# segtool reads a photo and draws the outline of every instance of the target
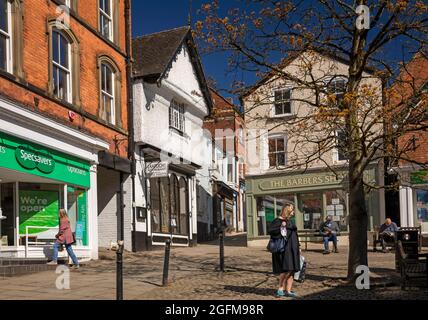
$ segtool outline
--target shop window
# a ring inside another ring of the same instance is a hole
[[[268,141],[269,149],[269,166],[272,167],[281,167],[286,166],[286,137],[284,136],[277,136],[273,137],[269,137]]]
[[[292,89],[290,88],[285,88],[287,89],[283,89],[274,91],[274,115],[276,116],[280,116],[291,115],[292,113],[292,102],[291,104]]]
[[[160,203],[161,211],[161,232],[164,233],[170,233],[170,201],[169,182],[169,178],[165,177],[160,179],[160,193],[161,205]]]
[[[179,221],[180,225],[180,234],[184,235],[188,235],[189,233],[189,214],[188,193],[188,187],[186,178],[181,177],[179,183],[180,205],[180,217]]]
[[[122,125],[121,116],[121,100],[120,96],[121,92],[121,74],[117,65],[112,59],[106,56],[101,56],[98,58],[99,80],[100,84],[99,86],[100,94],[99,99],[100,103],[99,108],[99,117],[109,123],[120,127]]]
[[[179,218],[180,220],[179,210],[180,206],[179,189],[179,182],[177,177],[174,173],[170,177],[170,199],[171,197],[170,205],[171,203],[170,210],[171,216],[170,218],[172,230],[173,233],[180,233],[180,223]]]
[[[158,179],[150,179],[150,203],[152,222],[152,232],[159,233],[161,232],[161,218],[160,209],[161,211],[160,202],[160,180]]]
[[[422,225],[423,224],[428,223],[428,190],[417,189],[416,192],[416,205],[417,217],[418,223]]]
[[[0,0],[0,70],[6,72],[13,74],[18,77],[23,78],[24,74],[23,71],[23,35],[22,37],[23,29],[23,23],[22,6],[21,1],[15,0]]]
[[[86,195],[86,191],[82,189],[71,187],[67,187],[67,210],[72,230],[76,233],[76,239],[77,245],[81,245],[85,246],[88,244],[87,223],[87,210]]]
[[[275,211],[275,198],[272,196],[265,196],[263,197],[257,197],[256,201],[257,203],[257,219],[258,231],[258,235],[261,236],[267,235],[267,229],[269,224],[276,218]]]
[[[326,209],[325,216],[329,215],[333,216],[333,221],[337,222],[342,232],[343,231],[347,231],[348,228],[347,223],[348,212],[347,203],[347,199],[346,192],[342,190],[336,190],[332,191],[325,191],[326,203]]]
[[[303,223],[304,229],[319,229],[321,224],[323,220],[322,197],[322,193],[310,193],[306,194],[298,194],[298,204],[299,210],[303,215]]]

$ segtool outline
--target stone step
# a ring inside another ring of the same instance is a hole
[[[47,265],[46,263],[44,264],[22,265],[18,265],[0,266],[0,279],[2,278],[11,277],[29,274],[46,271],[52,270],[52,271],[56,270],[57,266],[53,265]]]
[[[49,259],[43,258],[0,258],[0,267],[3,266],[13,266],[32,265],[43,265],[47,263]]]

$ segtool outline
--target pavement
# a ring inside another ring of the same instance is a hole
[[[190,248],[172,248],[168,287],[162,287],[162,275],[164,254],[163,250],[140,253],[124,253],[124,299],[131,300],[278,300],[274,295],[277,288],[277,277],[271,273],[271,254],[263,247],[225,246],[225,272],[219,272],[219,247],[214,244],[205,244]],[[345,280],[347,269],[347,247],[339,247],[339,254],[322,255],[322,244],[310,244],[308,250],[302,252],[307,261],[306,282],[295,284],[293,291],[298,293],[299,299],[312,300],[353,300],[428,299],[428,288],[421,286],[414,287],[406,291],[400,290],[398,275],[395,271],[395,257],[393,253],[369,252],[370,282],[372,287],[368,290],[357,290],[354,284],[349,285]],[[59,290],[55,284],[66,285],[67,281],[63,281],[64,274],[50,271],[0,280],[0,300],[114,300],[116,293],[116,264],[114,252],[103,250],[100,254],[100,259],[83,266],[78,270],[70,270],[69,289]]]

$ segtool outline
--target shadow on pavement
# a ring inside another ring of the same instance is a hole
[[[275,289],[269,288],[261,288],[246,286],[242,286],[226,285],[225,287],[224,285],[224,290],[228,290],[234,292],[244,294],[254,294],[262,296],[271,296],[271,297],[275,295]]]

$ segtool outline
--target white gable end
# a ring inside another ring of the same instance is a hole
[[[208,114],[208,109],[198,80],[196,75],[196,71],[191,61],[189,51],[186,45],[183,44],[172,63],[172,65],[166,76],[165,81],[177,89],[185,96],[190,100],[191,100],[196,107],[205,114]]]

